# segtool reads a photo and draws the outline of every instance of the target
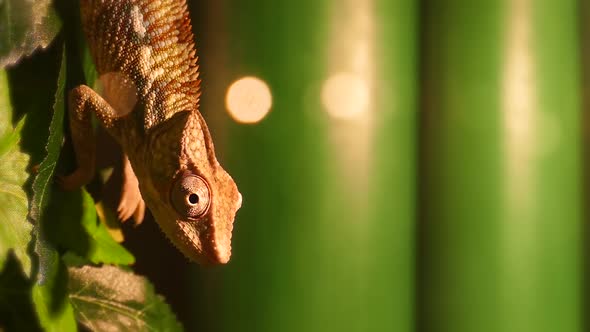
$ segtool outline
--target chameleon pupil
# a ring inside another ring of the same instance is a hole
[[[194,205],[198,203],[199,201],[199,196],[197,194],[193,193],[189,195],[188,200],[190,204]]]

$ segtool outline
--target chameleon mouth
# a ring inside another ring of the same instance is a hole
[[[230,260],[231,254],[231,232],[229,232],[229,235],[224,236],[221,234],[219,234],[223,236],[214,236],[217,234],[213,234],[214,239],[213,242],[213,252],[215,256],[217,264],[226,264]]]
[[[215,258],[214,259],[217,264],[225,264],[230,260],[231,252],[231,243],[233,231],[233,226],[237,212],[240,208],[242,203],[242,197],[234,183],[230,188],[232,200],[218,201],[216,207],[211,215],[212,219],[211,224],[213,228],[210,233],[211,253]]]
[[[229,243],[216,239],[215,232],[209,223],[210,219],[206,218],[197,221],[193,220],[176,220],[178,226],[177,231],[177,236],[183,240],[176,247],[189,259],[203,265],[207,265],[224,264],[228,262],[231,255],[231,247]]]

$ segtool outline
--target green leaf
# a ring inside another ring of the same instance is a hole
[[[38,317],[43,328],[47,331],[65,332],[77,330],[73,309],[69,301],[67,294],[67,269],[59,257],[58,252],[42,241],[38,243],[37,250],[44,259],[45,268],[39,270],[39,280],[33,288],[32,295]]]
[[[39,267],[37,282],[33,288],[32,297],[39,320],[46,331],[76,331],[76,325],[73,310],[68,300],[66,291],[67,271],[64,264],[60,261],[58,251],[46,240],[45,225],[48,221],[46,211],[51,193],[52,181],[51,181],[60,152],[63,135],[63,120],[65,104],[65,99],[66,60],[65,51],[62,51],[62,58],[55,96],[54,111],[50,125],[48,142],[46,147],[47,155],[40,164],[38,173],[32,185],[33,193],[30,216],[36,223],[35,229],[37,237],[35,251],[39,258]]]
[[[0,68],[16,63],[21,57],[29,55],[38,48],[46,48],[55,37],[59,31],[61,23],[52,5],[52,0],[46,0],[26,1],[20,0],[0,0]]]
[[[49,273],[56,269],[54,265],[60,263],[55,258],[58,254],[51,244],[47,242],[43,231],[44,223],[42,219],[45,215],[45,210],[48,203],[51,190],[51,181],[60,152],[61,148],[61,142],[63,138],[63,125],[66,71],[66,60],[65,49],[62,45],[62,55],[53,108],[53,115],[50,124],[48,141],[46,147],[47,154],[39,166],[38,172],[32,184],[33,196],[29,214],[31,218],[36,224],[35,232],[36,238],[35,251],[39,258],[39,267],[38,280],[40,284],[44,284],[48,278]]]
[[[104,224],[99,222],[97,216],[93,199],[84,189],[68,192],[59,192],[59,195],[52,195],[48,208],[48,216],[54,216],[51,221],[52,227],[45,230],[45,234],[50,241],[60,247],[70,250],[96,264],[101,263],[128,265],[134,263],[134,257],[123,247],[112,238]]]
[[[38,173],[33,183],[33,197],[30,214],[32,219],[38,222],[41,220],[42,212],[47,206],[52,185],[52,179],[60,153],[64,134],[63,121],[65,110],[65,91],[66,69],[66,57],[65,49],[62,53],[62,58],[55,96],[55,100],[53,108],[53,114],[49,129],[49,135],[46,147],[47,154],[39,166]]]
[[[6,261],[9,251],[13,250],[21,265],[26,275],[30,277],[31,269],[31,260],[27,252],[27,247],[31,239],[32,226],[26,218],[28,211],[28,200],[23,185],[28,177],[26,170],[29,159],[27,155],[21,152],[18,143],[20,139],[20,132],[24,123],[24,117],[14,130],[10,127],[12,110],[8,96],[8,85],[5,71],[0,71],[0,109],[0,120],[4,123],[0,131],[0,179],[0,218],[1,222],[0,233],[0,269],[2,269]]]
[[[12,106],[10,96],[10,92],[8,79],[6,71],[0,69],[0,136],[5,136],[6,132],[12,129],[11,123],[12,121]]]
[[[182,331],[182,327],[171,310],[162,297],[156,294],[152,285],[144,278],[114,266],[105,265],[101,267],[86,266],[69,268],[69,297],[79,322],[94,331]]]

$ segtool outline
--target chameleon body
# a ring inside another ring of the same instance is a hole
[[[241,196],[233,180],[217,161],[212,140],[206,124],[198,109],[200,86],[197,60],[190,20],[185,0],[80,0],[82,24],[99,76],[99,91],[95,91],[86,86],[79,86],[71,91],[69,97],[69,112],[71,133],[78,167],[72,174],[57,178],[64,189],[72,189],[88,183],[94,174],[95,154],[95,143],[89,115],[95,114],[98,120],[119,143],[126,154],[122,198],[118,210],[120,219],[125,220],[132,216],[140,223],[146,204],[168,239],[189,259],[205,264],[227,263],[231,254],[231,239],[234,217],[241,204]]]

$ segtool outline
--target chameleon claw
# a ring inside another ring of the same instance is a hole
[[[139,225],[143,221],[145,213],[145,202],[140,197],[138,201],[134,204],[128,204],[123,200],[121,201],[117,210],[118,219],[123,222],[125,222],[131,218],[133,218],[135,225]]]
[[[138,225],[142,223],[145,215],[145,211],[146,207],[145,202],[141,199],[133,215],[133,218],[135,222],[135,225]]]
[[[117,209],[118,219],[124,222],[133,217],[135,224],[140,224],[143,218],[145,211],[145,204],[142,198],[137,185],[133,186],[128,182],[124,184],[124,186],[120,202]]]
[[[117,209],[117,215],[118,219],[122,222],[126,222],[130,217],[132,213],[126,204],[123,204],[123,201],[121,201],[118,208]]]

